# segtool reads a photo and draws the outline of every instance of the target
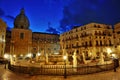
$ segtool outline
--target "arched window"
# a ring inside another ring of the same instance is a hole
[[[96,27],[96,25],[93,26]]]
[[[85,46],[89,46],[87,44],[87,40],[85,43]]]
[[[96,39],[96,46],[98,46],[98,41]]]
[[[111,40],[109,40],[109,44],[111,47],[112,43],[111,45]]]
[[[24,39],[24,33],[20,33],[20,39]]]
[[[100,25],[98,25],[98,28],[100,28]]]
[[[99,30],[99,35],[101,35],[101,32]]]
[[[95,35],[97,35],[97,31],[95,31]]]
[[[78,55],[79,51],[79,50],[77,50],[76,52]]]
[[[102,46],[102,41],[100,41],[100,46]]]
[[[89,45],[92,46],[92,42],[90,41],[89,40]]]
[[[23,26],[21,26],[21,29],[23,29]]]

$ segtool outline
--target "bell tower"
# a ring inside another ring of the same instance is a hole
[[[25,16],[25,12],[24,9],[21,9],[20,13],[17,15],[14,21],[14,27],[11,32],[11,42],[10,53],[17,56],[24,55],[25,55],[31,52],[32,37],[32,32],[29,28],[29,21],[26,15]]]

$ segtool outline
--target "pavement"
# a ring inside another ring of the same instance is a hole
[[[102,72],[90,74],[84,75],[77,75],[67,76],[67,78],[65,79],[64,76],[53,76],[41,75],[31,76],[27,74],[16,73],[11,71],[7,69],[5,69],[5,65],[0,65],[0,80],[115,80],[120,80],[120,67],[116,69],[118,70],[115,72],[114,71],[114,70]]]

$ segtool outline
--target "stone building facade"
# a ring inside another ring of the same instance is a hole
[[[6,36],[5,38],[6,34],[6,30],[7,26],[5,22],[1,19],[0,20],[0,57],[4,55],[5,46],[5,42]]]
[[[75,51],[76,51],[78,63],[82,63],[82,62],[86,63],[87,60],[90,60],[99,59],[101,55],[101,52],[105,58],[106,60],[108,56],[112,56],[108,54],[110,54],[114,52],[115,52],[113,32],[112,26],[110,25],[95,23],[91,23],[89,24],[82,26],[81,26],[74,28],[71,30],[60,35],[60,52],[64,52],[63,51],[69,55],[70,56],[72,56]]]
[[[12,55],[16,55],[18,57],[23,56],[27,56],[28,54],[32,54],[32,57],[35,57],[37,53],[43,54],[45,56],[44,54],[46,54],[50,55],[55,53],[59,53],[59,35],[55,34],[51,34],[38,32],[31,32],[33,31],[29,29],[30,24],[29,21],[29,20],[25,14],[24,9],[21,9],[20,14],[17,15],[14,21],[14,27],[11,31],[7,31],[6,36],[6,44],[5,53],[11,54]]]
[[[32,48],[32,53],[39,53],[40,52],[45,55],[45,53],[49,53],[49,55],[56,54],[60,53],[59,52],[59,35],[53,34],[43,33],[37,32],[33,32],[32,37],[33,35],[32,40],[33,45],[32,43],[33,50]]]
[[[117,54],[120,58],[120,23],[118,23],[114,25],[114,41],[116,52],[114,53],[118,53]]]

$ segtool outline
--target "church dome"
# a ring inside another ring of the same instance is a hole
[[[27,17],[24,12],[24,8],[23,10],[22,8],[20,14],[16,16],[14,23],[14,28],[25,29],[29,29],[29,24],[30,26],[29,21]]]

